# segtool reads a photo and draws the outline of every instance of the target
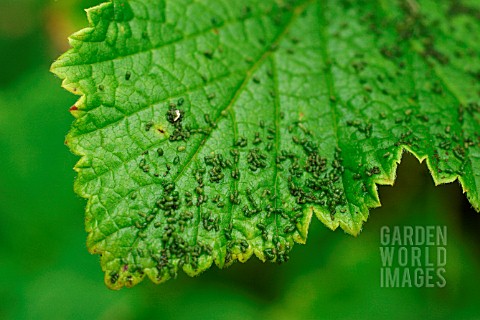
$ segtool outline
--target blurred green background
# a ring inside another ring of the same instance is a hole
[[[67,36],[87,24],[83,9],[100,2],[80,0],[0,0],[0,300],[0,319],[298,319],[406,319],[480,319],[479,289],[480,246],[479,239],[480,215],[474,212],[461,193],[458,183],[435,188],[425,166],[406,153],[399,168],[397,184],[379,188],[383,206],[373,211],[363,233],[357,238],[327,229],[317,220],[313,220],[307,245],[297,245],[292,252],[291,261],[283,265],[264,264],[254,259],[245,264],[237,264],[225,271],[214,268],[196,278],[180,277],[158,287],[146,281],[137,287],[114,292],[104,285],[98,257],[89,254],[85,246],[86,234],[83,228],[84,202],[73,193],[74,164],[77,160],[62,143],[73,119],[67,110],[77,98],[60,88],[60,81],[47,71],[52,61],[68,48]],[[448,225],[446,288],[380,288],[380,228],[385,225]]]

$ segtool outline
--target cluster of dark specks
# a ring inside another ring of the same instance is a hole
[[[315,204],[328,209],[333,221],[336,212],[346,212],[346,200],[340,180],[344,171],[340,148],[336,149],[332,161],[320,156],[312,132],[301,123],[295,122],[289,128],[289,134],[297,127],[303,137],[293,136],[293,142],[301,147],[306,156],[305,163],[297,152],[277,149],[275,161],[277,168],[282,171],[288,166],[288,184],[290,192],[299,206],[291,208],[278,207],[276,200],[278,196],[270,190],[264,190],[261,197],[248,188],[242,191],[235,190],[223,198],[218,194],[211,199],[211,203],[222,209],[228,202],[232,205],[243,204],[242,211],[245,217],[250,218],[263,212],[267,218],[274,216],[281,219],[281,229],[273,230],[263,223],[257,223],[256,227],[266,245],[274,245],[264,250],[264,255],[268,260],[280,262],[287,261],[290,246],[280,234],[286,235],[296,232],[301,220],[304,216],[303,209],[306,204]],[[201,226],[208,232],[219,232],[222,228],[220,224],[220,217],[210,210],[206,211],[201,206],[209,201],[209,197],[205,194],[205,184],[222,182],[229,176],[236,180],[240,179],[239,165],[241,160],[245,161],[252,172],[256,172],[267,167],[268,159],[277,131],[261,121],[259,125],[260,132],[254,132],[251,137],[240,137],[226,156],[216,152],[204,157],[203,164],[197,163],[197,169],[192,171],[198,185],[189,192],[185,192],[182,205],[181,198],[174,186],[164,190],[164,197],[157,202],[157,209],[164,213],[165,219],[154,224],[156,228],[164,227],[162,253],[158,258],[159,277],[166,274],[173,276],[176,270],[171,261],[178,261],[178,265],[189,264],[195,269],[198,265],[198,257],[209,250],[201,245],[194,247],[188,246],[178,233],[183,231],[186,225],[192,218],[194,214],[179,212],[195,205],[199,208]],[[179,101],[167,111],[167,119],[175,128],[170,141],[184,141],[193,133],[210,133],[202,129],[193,130],[183,126],[183,113],[179,108],[184,102]],[[232,234],[233,226],[231,222],[227,227],[223,227],[222,233],[227,241],[226,263],[232,260],[235,252],[246,253],[250,246],[245,239],[233,239]],[[369,137],[372,129],[371,125],[356,122],[351,124]],[[204,119],[211,131],[216,125],[207,113]],[[158,157],[164,157],[163,149],[157,149]],[[183,152],[183,146],[179,146],[176,151]],[[255,147],[248,149],[249,140]],[[377,168],[372,168],[370,172],[376,174]],[[154,217],[144,223],[148,224]]]
[[[265,249],[263,252],[267,260],[271,261],[275,261],[280,264],[288,261],[289,259],[289,255],[288,255],[291,249],[290,244],[288,243],[282,243],[282,242],[278,236],[274,236],[272,240],[274,247]]]
[[[250,246],[248,242],[244,239],[239,239],[235,240],[230,240],[227,244],[227,246],[226,263],[229,263],[232,259],[232,253],[237,250],[234,249],[238,249],[241,253],[246,253]]]
[[[196,180],[197,184],[195,188],[194,192],[197,196],[197,199],[196,206],[199,207],[208,200],[208,196],[204,194],[204,174],[206,173],[206,169],[202,167],[197,169],[193,171],[193,174]]]
[[[220,230],[219,220],[219,216],[212,213],[213,212],[208,212],[202,216],[202,220],[203,226],[207,231],[212,231],[213,229],[216,233],[217,232]]]
[[[365,174],[369,177],[374,176],[372,175],[377,175],[381,173],[380,168],[376,166],[372,166],[374,167],[365,170]]]
[[[161,241],[163,246],[159,253],[148,249],[148,254],[155,263],[158,271],[157,279],[161,280],[167,277],[176,277],[177,269],[184,265],[188,265],[194,270],[198,269],[199,260],[202,255],[212,255],[212,247],[199,241],[196,245],[190,245],[180,234],[185,231],[185,226],[193,219],[193,215],[190,211],[181,210],[181,201],[179,193],[176,189],[175,184],[165,182],[163,185],[163,194],[156,202],[152,210],[148,213],[139,213],[140,219],[135,223],[135,227],[139,229],[138,238],[144,238],[146,229],[155,219],[162,212],[161,219],[158,219],[153,225],[155,229],[163,228]],[[136,272],[140,274],[144,273],[139,269],[124,263],[123,273],[130,269],[130,273]],[[110,272],[110,283],[115,284],[120,277],[120,272]],[[137,249],[139,257],[145,257],[145,251]],[[127,277],[127,282],[132,282],[133,278],[131,274]],[[217,229],[214,222],[213,227]],[[185,194],[186,199],[190,198]]]
[[[409,130],[399,135],[397,141],[395,144],[396,147],[403,145],[416,148],[418,149],[419,148],[418,143],[420,140],[419,136],[414,135],[412,130]]]
[[[262,212],[262,211],[256,200],[254,195],[250,188],[245,189],[245,193],[247,197],[248,202],[250,206],[246,205],[243,206],[242,210],[244,214],[247,218],[251,217],[256,214]]]
[[[153,224],[156,229],[163,227],[162,240],[162,249],[159,254],[151,254],[151,258],[157,263],[158,277],[160,279],[167,276],[172,277],[176,277],[177,267],[180,268],[184,265],[190,265],[193,270],[198,269],[199,258],[204,254],[212,254],[212,248],[208,245],[203,244],[199,242],[195,245],[190,245],[180,234],[184,232],[186,225],[192,221],[193,215],[190,211],[182,210],[182,203],[180,195],[174,183],[164,183],[163,188],[163,195],[156,203],[154,211],[157,215],[160,211],[164,214],[160,220]],[[191,200],[192,195],[186,193],[185,198],[186,202]],[[147,223],[149,222],[147,217]]]
[[[215,205],[219,208],[223,208],[225,206],[225,202],[223,200],[220,196],[221,195],[217,195],[212,199],[212,203],[217,204]]]
[[[212,168],[208,171],[210,178],[210,182],[214,183],[218,183],[224,179],[225,175],[223,171],[223,170],[227,168],[232,168],[233,164],[231,160],[227,159],[226,159],[220,154],[214,154],[210,156],[207,156],[204,158],[205,164]]]
[[[172,141],[184,141],[189,139],[192,133],[189,127],[184,128],[183,124],[184,112],[183,110],[179,109],[184,103],[184,99],[180,98],[177,103],[173,102],[169,104],[169,109],[166,114],[167,121],[174,126],[174,132],[170,135],[169,140]]]
[[[168,109],[165,115],[168,122],[173,128],[172,132],[169,137],[170,142],[187,142],[194,134],[201,134],[206,135],[210,134],[213,127],[215,127],[215,123],[211,121],[208,115],[205,116],[208,126],[204,128],[191,128],[188,124],[184,126],[184,119],[185,115],[183,110],[181,108],[185,103],[185,98],[180,98],[174,102],[169,102]],[[166,159],[164,160],[166,169],[162,176],[166,178],[169,174],[171,169],[171,165],[176,166],[181,162],[180,153],[185,152],[188,147],[184,144],[177,146],[176,150],[177,154],[173,156],[170,160]],[[142,155],[144,156],[140,161],[139,167],[147,174],[151,171],[152,162],[148,164],[145,155],[149,153],[147,152]],[[145,125],[145,129],[148,133],[155,125],[153,121],[148,121]],[[159,157],[163,157],[166,154],[162,148],[158,148],[157,153]],[[161,176],[161,174],[157,172],[152,174],[157,178]],[[160,133],[165,134],[165,129],[159,128]]]
[[[346,200],[343,189],[339,183],[344,170],[342,163],[341,150],[337,147],[335,151],[333,160],[329,163],[326,158],[322,157],[318,154],[318,147],[313,141],[307,138],[301,138],[293,137],[294,143],[302,146],[307,156],[307,160],[303,168],[295,157],[292,158],[290,170],[291,174],[288,179],[290,194],[296,198],[296,203],[302,205],[312,203],[327,208],[333,221],[337,210],[342,211],[346,204]],[[308,176],[304,177],[305,173]]]
[[[248,145],[248,141],[245,137],[241,137],[236,141],[235,146],[243,148],[247,146]]]
[[[256,226],[261,232],[262,239],[265,241],[268,241],[268,233],[266,229],[267,229],[266,225],[262,223],[258,223]]]
[[[255,225],[268,248],[263,252],[268,261],[287,262],[290,246],[280,234],[286,235],[296,232],[304,213],[305,206],[313,204],[326,208],[334,221],[336,212],[347,212],[346,199],[341,180],[344,170],[340,149],[336,148],[332,158],[320,155],[312,132],[302,122],[293,122],[289,127],[289,134],[298,129],[298,135],[292,135],[292,141],[304,152],[304,157],[297,152],[278,150],[274,153],[276,168],[288,174],[288,187],[298,206],[292,208],[287,208],[276,201],[278,195],[270,190],[256,191],[241,188],[225,195],[210,195],[212,204],[219,208],[223,208],[227,205],[242,205],[242,211],[245,217],[251,218],[263,212],[267,218],[276,217],[278,230],[272,230],[272,225],[268,225],[263,221]],[[258,127],[260,130],[238,138],[230,150],[229,154],[212,153],[196,163],[197,168],[193,172],[197,185],[180,197],[178,192],[164,190],[164,197],[157,202],[157,207],[166,218],[154,226],[164,228],[162,253],[157,258],[159,273],[174,275],[172,261],[178,261],[178,265],[189,264],[195,269],[198,265],[198,258],[203,253],[211,252],[211,248],[200,244],[193,246],[187,244],[179,235],[194,215],[180,212],[196,205],[200,214],[200,225],[208,232],[221,232],[227,241],[226,263],[230,261],[236,252],[246,253],[250,247],[247,239],[233,239],[232,233],[233,227],[232,223],[222,229],[220,222],[221,218],[214,210],[209,210],[201,206],[210,200],[206,192],[211,184],[222,183],[230,177],[235,180],[240,179],[239,162],[246,163],[252,172],[258,172],[267,167],[274,145],[274,140],[277,133],[275,128],[268,126],[261,120]],[[186,141],[192,134],[199,133],[208,135],[217,125],[208,113],[203,116],[207,127],[202,129],[192,129],[183,124],[184,112],[180,109],[185,100],[179,99],[176,103],[172,103],[166,115],[168,121],[174,128],[169,141]],[[373,127],[371,123],[354,120],[346,123],[369,138],[372,136]],[[358,180],[380,174],[379,167],[373,166],[354,174],[353,178]],[[398,144],[412,145],[418,140],[410,130],[399,138]],[[353,67],[358,73],[367,67],[367,63],[361,60],[354,63]],[[408,123],[415,115],[410,109],[401,118],[401,123]],[[427,115],[417,115],[418,120],[428,121]],[[176,148],[179,153],[185,151],[185,146],[181,145]],[[215,99],[215,94],[211,93],[206,97],[210,100]],[[158,156],[164,156],[163,149],[157,149]],[[148,224],[151,218],[147,214],[145,218]],[[380,114],[381,120],[388,117],[384,114]],[[260,78],[253,78],[253,82],[260,82]],[[149,168],[144,161],[141,168]],[[383,157],[387,158],[391,156],[388,151]],[[367,192],[367,187],[363,183],[363,191]],[[465,154],[459,149],[458,154]],[[386,51],[387,56],[392,53]]]
[[[408,2],[404,2],[401,6],[404,14],[403,19],[394,22],[386,27],[396,30],[403,40],[413,40],[423,45],[420,54],[428,66],[432,67],[436,64],[441,66],[450,64],[451,57],[441,52],[440,48],[436,47],[435,30],[438,25],[428,23],[425,15],[421,14],[415,6]],[[465,163],[465,154],[472,139],[465,137],[465,133],[455,132],[449,125],[445,125],[445,131],[434,135],[440,141],[434,150],[432,160],[438,172],[462,174]],[[405,131],[398,136],[395,146],[407,146],[414,150],[419,150],[421,138],[417,137],[410,128],[410,123],[418,120],[419,124],[431,122],[429,115],[422,113],[416,113],[416,108],[405,110],[403,114],[394,118],[395,125],[408,125]],[[396,64],[398,68],[397,75],[401,75],[406,68],[407,61],[404,56],[407,50],[411,50],[410,47],[397,44],[381,45],[379,52],[382,56]],[[430,93],[437,96],[446,96],[446,87],[433,76],[431,82],[427,83]],[[465,111],[469,106],[459,105],[458,121],[463,122]],[[449,166],[456,166],[449,162],[451,154],[462,163],[455,171]],[[364,64],[359,64],[355,61],[353,67],[358,73],[364,69]],[[414,105],[418,104],[418,97],[415,92],[411,97],[410,102]],[[377,171],[365,170],[367,177],[377,173]],[[346,124],[359,128],[359,124],[352,121]],[[353,179],[362,179],[362,175],[354,174]],[[386,114],[380,114],[380,120],[387,119]],[[385,152],[384,158],[390,158],[390,152]],[[465,52],[456,52],[457,59]],[[438,120],[433,126],[442,126]]]
[[[296,136],[294,136],[293,135],[292,140],[295,144],[300,145],[302,146],[304,150],[307,155],[312,153],[316,151],[318,147],[316,143],[312,140],[309,138],[302,138],[302,139]]]
[[[347,122],[347,126],[350,126],[355,128],[360,132],[364,134],[366,138],[370,138],[372,134],[372,131],[373,127],[371,123],[365,123],[359,120],[350,120],[348,121]]]
[[[158,166],[157,166],[152,162],[151,161],[151,157],[149,157],[150,151],[146,150],[142,153],[142,157],[140,160],[138,165],[141,170],[145,173],[148,174],[152,174],[155,178],[159,178],[160,177],[160,173],[154,171],[158,170]],[[167,163],[165,163],[165,166],[166,170],[163,174],[164,178],[165,177],[170,173],[171,166]],[[164,153],[163,149],[159,147],[156,151],[158,157],[163,157]],[[155,153],[155,151],[152,152]]]
[[[459,121],[463,121],[463,116],[464,112],[466,112],[473,116],[473,115],[477,115],[477,117],[480,113],[480,103],[478,102],[471,102],[465,105],[460,105],[459,108]]]
[[[199,260],[201,256],[206,254],[211,255],[213,250],[210,246],[200,242],[193,246],[188,244],[189,243],[176,233],[169,237],[164,249],[161,250],[159,254],[152,254],[151,257],[157,263],[156,268],[158,271],[158,279],[160,280],[165,277],[176,277],[177,273],[177,265],[179,269],[185,265],[189,265],[194,270],[198,269]]]
[[[109,273],[110,281],[111,284],[115,284],[118,280],[120,276],[118,272],[115,272],[113,271]]]
[[[175,189],[175,183],[165,183],[164,188],[164,193],[163,197],[156,202],[156,206],[164,212],[165,217],[173,216],[176,210],[178,210],[180,206],[180,201],[179,194]]]
[[[231,241],[232,239],[233,224],[230,222],[228,226],[224,229],[224,235],[226,239],[226,240]],[[227,251],[227,257],[229,253]],[[230,259],[225,259],[228,260]]]
[[[231,173],[231,177],[236,180],[239,180],[240,178],[240,172],[238,168],[238,164],[240,160],[240,152],[237,150],[239,149],[231,149],[230,152],[231,155],[234,163],[234,166]]]
[[[241,203],[241,199],[237,190],[234,191],[234,192],[230,194],[229,199],[231,204],[234,205],[239,205]]]
[[[247,156],[247,161],[249,165],[249,169],[254,172],[258,170],[259,169],[266,168],[267,164],[266,159],[267,159],[267,155],[258,148],[253,148],[255,149],[250,149]]]

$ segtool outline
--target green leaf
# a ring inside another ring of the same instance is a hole
[[[156,283],[175,277],[179,268],[194,276],[216,263],[221,268],[237,260],[244,262],[253,255],[262,260],[285,262],[294,242],[305,243],[312,213],[331,229],[340,228],[357,236],[368,217],[369,209],[380,206],[376,184],[392,184],[404,149],[426,161],[436,184],[459,180],[472,205],[479,211],[480,177],[480,71],[479,6],[476,2],[418,1],[323,1],[131,0],[114,0],[86,11],[92,25],[69,38],[73,48],[53,64],[52,71],[64,80],[63,87],[83,97],[70,109],[76,120],[66,140],[72,151],[80,156],[75,191],[87,199],[86,220],[89,251],[100,254],[106,282],[113,289],[134,285],[147,276]]]

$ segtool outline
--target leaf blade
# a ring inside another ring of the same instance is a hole
[[[479,170],[477,134],[479,119],[474,105],[466,116],[468,124],[457,120],[461,112],[451,110],[451,104],[478,102],[473,85],[461,102],[458,88],[441,81],[447,72],[465,73],[441,63],[443,55],[440,51],[451,38],[432,39],[429,22],[429,10],[420,18],[417,8],[404,8],[372,2],[360,5],[330,1],[303,1],[279,6],[273,1],[234,3],[223,1],[184,1],[112,1],[87,12],[92,26],[71,38],[73,49],[54,63],[52,70],[64,80],[64,87],[82,96],[74,113],[76,120],[67,140],[72,151],[82,157],[77,166],[76,192],[88,199],[86,224],[89,251],[101,254],[107,284],[113,288],[135,285],[147,274],[154,282],[161,282],[175,275],[180,268],[192,276],[206,269],[214,262],[222,268],[236,260],[246,261],[254,254],[262,260],[285,261],[294,242],[305,243],[312,212],[331,229],[339,227],[354,235],[359,233],[370,209],[380,205],[375,184],[392,184],[404,148],[426,161],[436,183],[451,182],[458,177],[472,203],[478,211]],[[429,7],[428,1],[422,1],[418,7]],[[385,28],[382,34],[377,28],[382,22]],[[435,116],[440,110],[447,118]],[[478,65],[478,59],[473,58],[471,64]]]

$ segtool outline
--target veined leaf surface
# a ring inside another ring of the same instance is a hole
[[[375,184],[393,184],[396,168],[405,149],[421,160],[425,159],[436,184],[459,180],[472,205],[479,211],[480,175],[480,39],[479,4],[474,1],[353,1],[315,0],[305,1],[245,0],[115,0],[87,10],[91,26],[70,37],[71,49],[53,64],[52,71],[63,79],[64,87],[82,97],[70,110],[76,119],[66,142],[81,158],[77,165],[76,193],[87,199],[86,218],[89,251],[100,254],[106,282],[112,288],[135,285],[146,276],[158,283],[175,276],[180,269],[194,276],[215,263],[220,267],[255,256],[262,260],[285,262],[294,242],[305,243],[312,214],[333,230],[339,227],[356,236],[367,219],[369,210],[380,205]]]

